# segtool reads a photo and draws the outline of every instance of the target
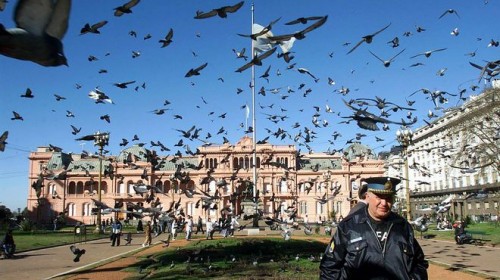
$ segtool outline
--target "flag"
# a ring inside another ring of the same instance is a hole
[[[270,40],[269,37],[275,36],[271,31],[267,31],[267,32],[257,37],[256,36],[256,40],[252,40],[253,51],[259,53],[264,52],[270,50],[276,46],[279,45],[283,53],[288,53],[292,47],[294,42],[296,41],[296,37],[292,37],[288,40],[284,41],[278,41],[280,42]],[[252,27],[252,34],[256,34],[261,32],[265,27],[258,24],[254,23]]]

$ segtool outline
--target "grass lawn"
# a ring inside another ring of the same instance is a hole
[[[475,238],[485,240],[485,244],[496,245],[500,245],[500,226],[493,223],[476,223],[468,225],[465,229],[468,233],[472,234],[472,237]],[[428,231],[424,233],[431,236],[437,239],[445,240],[454,241],[454,230],[435,230],[435,224],[431,224]],[[420,234],[416,232],[416,237]]]
[[[293,239],[286,241],[282,238],[267,237],[269,238],[230,238],[207,241],[193,241],[186,246],[179,248],[170,247],[160,252],[145,257],[139,262],[127,268],[128,271],[135,273],[135,276],[129,277],[128,280],[143,279],[146,274],[149,279],[201,279],[206,277],[214,279],[317,279],[320,257],[325,248],[325,244],[313,239]]]

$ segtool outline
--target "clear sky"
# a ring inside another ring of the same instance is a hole
[[[91,142],[81,143],[74,138],[99,131],[110,132],[109,153],[116,155],[125,147],[119,145],[123,138],[132,143],[141,142],[151,149],[150,141],[160,141],[172,150],[167,153],[154,148],[161,155],[174,154],[178,149],[184,154],[184,148],[174,147],[182,136],[176,129],[187,130],[194,125],[201,129],[200,138],[204,140],[208,132],[213,136],[206,141],[221,144],[224,136],[234,143],[245,135],[245,104],[251,105],[251,69],[238,73],[234,71],[246,63],[232,52],[246,47],[246,54],[250,57],[251,39],[236,34],[251,34],[251,1],[245,1],[241,9],[223,18],[194,19],[197,10],[206,12],[239,1],[142,1],[132,9],[133,13],[115,17],[113,9],[127,1],[88,1],[73,1],[68,30],[62,41],[69,66],[44,67],[34,63],[0,56],[0,132],[9,131],[5,152],[0,152],[0,202],[13,210],[25,208],[28,189],[28,155],[39,146],[55,145],[67,152],[79,153],[83,149],[92,153],[97,151]],[[371,131],[360,129],[355,122],[344,124],[351,112],[341,100],[380,97],[405,107],[407,99],[415,102],[413,115],[419,118],[413,129],[423,126],[430,109],[438,116],[442,114],[422,92],[408,96],[421,88],[444,91],[454,94],[465,88],[464,97],[481,92],[485,84],[478,82],[480,70],[469,66],[469,60],[482,66],[486,62],[499,59],[499,47],[488,47],[490,40],[500,41],[499,25],[500,1],[402,0],[359,0],[273,1],[255,0],[255,23],[264,25],[281,18],[272,28],[274,35],[294,33],[313,23],[290,25],[284,24],[299,17],[329,16],[324,25],[306,34],[306,38],[296,41],[291,50],[294,58],[289,64],[274,54],[263,61],[263,65],[256,68],[256,91],[263,87],[267,90],[265,96],[257,94],[257,141],[270,135],[269,142],[273,144],[295,144],[303,153],[307,152],[303,138],[294,143],[294,136],[307,127],[316,133],[309,147],[316,152],[345,148],[347,142],[359,133],[366,134],[360,141],[369,146],[377,153],[396,145],[395,134],[400,125],[390,125],[390,130]],[[0,15],[0,23],[7,28],[14,28],[13,13],[16,1],[9,1]],[[116,104],[95,104],[87,94],[96,87],[105,92]],[[100,29],[101,34],[80,34],[80,29],[87,23],[93,24],[104,20],[109,22]],[[347,53],[362,37],[375,32],[390,24],[388,28],[376,35],[371,44],[363,43],[351,53]],[[159,40],[164,38],[171,27],[174,31],[173,42],[163,49]],[[209,63],[199,76],[184,77],[188,70]],[[282,141],[271,135],[280,127],[291,135]],[[457,96],[446,96],[450,101],[442,106],[446,108],[462,103]],[[390,120],[406,119],[407,111],[392,112]],[[370,51],[385,61],[404,50],[387,68]],[[313,125],[314,106],[319,107],[319,128]],[[424,52],[444,48],[427,58],[423,56],[411,57]],[[288,117],[274,124],[266,114]],[[136,81],[125,89],[117,88],[114,83]],[[29,87],[35,98],[29,99],[20,97]],[[202,142],[185,140],[194,151]],[[318,80],[299,72],[298,68],[308,69]],[[21,115],[25,121],[11,120],[14,110]],[[269,81],[259,78],[270,65]],[[72,134],[71,124],[82,130],[76,136]],[[154,109],[169,109],[162,115],[153,114]],[[399,46],[394,48],[389,41],[399,37]],[[105,113],[111,117],[110,124],[100,119]],[[371,105],[368,110],[377,115],[380,111]],[[342,135],[334,142],[332,136],[336,131]],[[345,96],[339,93],[342,88],[350,90]],[[440,16],[450,8],[457,12]],[[57,102],[54,94],[67,98]],[[456,27],[460,33],[456,36],[450,34]],[[140,56],[133,58],[132,51],[140,52]],[[226,134],[216,134],[222,126]],[[444,75],[436,75],[441,69],[445,69]],[[332,108],[332,113],[326,112],[326,105]],[[88,61],[91,54],[98,60]],[[426,30],[417,33],[417,26]],[[140,141],[131,141],[136,134]],[[471,85],[480,86],[474,92]],[[67,117],[67,110],[75,116]],[[418,62],[424,65],[410,67]],[[292,127],[297,121],[301,127]],[[335,84],[327,83],[330,77]],[[163,106],[166,99],[171,104]],[[244,91],[237,95],[237,88]],[[295,62],[294,68],[286,69]]]

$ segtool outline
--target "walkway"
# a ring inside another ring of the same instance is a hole
[[[137,251],[142,250],[141,244],[144,239],[144,234],[134,234],[132,244],[125,246],[122,238],[122,246],[111,247],[109,240],[105,239],[79,244],[76,244],[78,248],[87,250],[78,263],[73,262],[73,255],[69,249],[69,245],[18,253],[14,259],[4,259],[0,260],[0,279],[5,280],[13,279],[17,280],[21,279],[25,280],[36,279],[49,279],[71,271],[80,270],[85,267],[94,265],[100,262],[105,262],[119,256]],[[500,279],[500,265],[497,264],[500,259],[500,248],[469,245],[457,245],[451,242],[428,239],[419,239],[427,258],[434,262],[448,265],[455,269],[470,270],[474,272],[479,273],[489,279]],[[158,240],[167,236],[164,233],[152,241],[160,242]]]

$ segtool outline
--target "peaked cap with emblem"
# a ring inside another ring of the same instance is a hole
[[[366,182],[368,187],[368,191],[376,194],[387,195],[394,195],[396,192],[396,185],[398,185],[401,181],[402,180],[396,178],[390,177],[371,177],[373,178],[369,178],[365,179],[365,183]]]

